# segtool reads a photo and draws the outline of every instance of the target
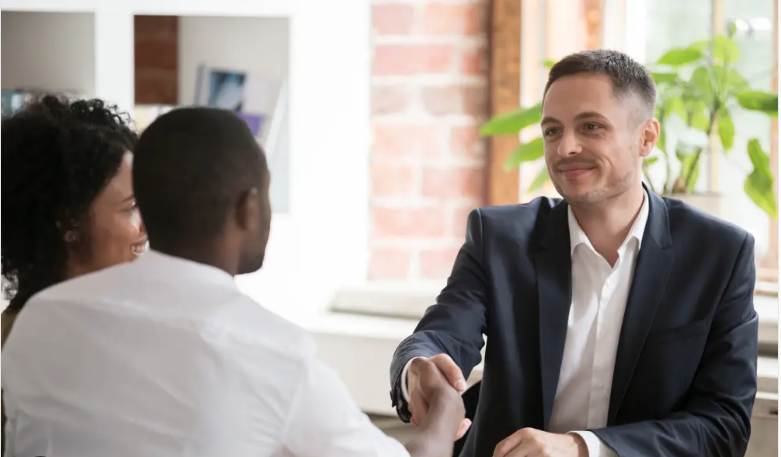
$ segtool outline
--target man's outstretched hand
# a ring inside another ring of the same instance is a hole
[[[412,415],[412,423],[416,426],[420,426],[425,423],[431,403],[432,394],[437,394],[436,390],[444,388],[451,389],[452,393],[459,395],[466,390],[466,383],[460,369],[447,354],[441,354],[427,359],[419,358],[412,361],[407,373],[407,385],[409,397],[409,410]],[[471,420],[464,418],[462,402],[460,415],[462,419],[455,436],[455,440],[461,439],[471,425]],[[436,368],[432,373],[431,368]]]
[[[584,457],[589,454],[584,440],[575,434],[554,434],[530,428],[526,428],[516,432],[498,444],[494,451],[493,457]]]

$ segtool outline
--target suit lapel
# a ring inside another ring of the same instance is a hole
[[[537,273],[539,314],[540,352],[544,422],[544,429],[548,428],[557,388],[566,337],[569,311],[571,304],[571,263],[569,233],[567,222],[567,205],[562,201],[551,210],[548,216],[538,229],[541,231],[540,248],[535,255],[535,265]]]
[[[637,259],[631,287],[627,302],[616,355],[608,418],[608,425],[613,424],[619,408],[624,398],[653,320],[668,278],[672,263],[672,257],[668,249],[671,244],[668,216],[665,202],[652,192],[648,191],[649,201],[649,217],[639,254]]]

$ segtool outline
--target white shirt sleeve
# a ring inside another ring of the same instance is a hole
[[[3,409],[6,417],[6,421],[2,439],[3,440],[4,456],[12,457],[16,454],[14,444],[16,420],[16,412],[11,400],[3,392]]]
[[[585,441],[588,451],[588,457],[617,457],[617,454],[610,448],[601,441],[594,433],[586,431],[578,431],[572,432],[581,436]]]
[[[299,457],[409,457],[407,450],[400,442],[387,436],[371,422],[366,414],[359,410],[335,372],[317,359],[311,358],[306,363],[304,372],[290,409],[283,432],[282,446],[293,455]]]

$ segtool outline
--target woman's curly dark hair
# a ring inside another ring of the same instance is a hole
[[[71,101],[61,96],[45,95],[32,101],[11,116],[2,120],[2,206],[0,210],[2,221],[0,256],[6,298],[10,299],[8,312],[18,312],[32,295],[64,279],[68,250],[64,237],[66,231],[77,230],[85,237],[89,236],[83,229],[91,204],[119,170],[125,153],[134,150],[138,137],[127,114],[97,99]]]

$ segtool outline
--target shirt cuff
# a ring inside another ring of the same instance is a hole
[[[617,454],[609,447],[594,433],[586,431],[574,431],[573,433],[578,435],[585,441],[588,457],[617,457]]]
[[[414,357],[407,362],[403,368],[401,375],[400,386],[401,384],[401,392],[405,402],[409,403],[409,396],[407,384],[407,375],[408,369],[412,361],[419,358],[425,358],[423,357]]]

